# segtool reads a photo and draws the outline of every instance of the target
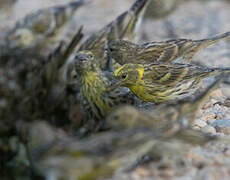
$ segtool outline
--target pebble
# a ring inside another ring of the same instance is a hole
[[[203,109],[205,110],[206,109],[210,108],[213,104],[214,103],[208,102],[204,104],[202,108]]]
[[[214,168],[216,167],[205,167],[205,168],[198,172],[198,176],[200,180],[225,180],[229,179],[229,177],[228,168],[224,167]]]
[[[211,126],[215,127],[216,131],[222,133],[226,134],[230,134],[230,120],[222,119],[224,120],[217,120],[210,124]]]
[[[216,133],[216,129],[213,127],[209,125],[207,125],[202,128],[201,129],[202,132],[210,134],[215,134]]]
[[[215,119],[210,119],[212,120],[208,120],[207,123],[210,124],[211,124],[217,120]]]
[[[223,95],[227,97],[230,97],[229,85],[228,85],[221,83],[220,87],[221,87]]]
[[[160,178],[161,177],[166,178],[170,178],[174,176],[175,176],[175,172],[174,171],[170,169],[167,169],[162,171],[159,173]]]
[[[146,168],[142,168],[140,167],[136,169],[135,172],[140,178],[144,178],[149,177],[152,175],[151,171],[150,171]]]
[[[204,121],[199,119],[197,120],[195,120],[194,125],[195,126],[197,126],[201,128],[207,125],[208,124]]]
[[[212,112],[208,113],[208,114],[203,116],[202,119],[203,120],[207,122],[208,121],[212,120],[216,118],[216,114],[213,112]]]
[[[220,89],[216,89],[218,90],[213,91],[210,95],[211,98],[216,98],[214,99],[221,98],[224,96],[222,90]]]
[[[196,161],[194,162],[199,161],[204,161],[204,156],[201,155],[193,151],[189,151],[186,157],[192,161]]]
[[[230,149],[228,149],[223,153],[228,157],[230,157]]]

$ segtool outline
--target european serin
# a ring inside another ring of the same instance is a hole
[[[119,87],[117,88],[111,88],[112,83],[113,82],[109,80],[108,75],[101,71],[98,60],[94,56],[90,51],[86,51],[81,51],[76,54],[74,58],[75,64],[75,70],[79,81],[80,87],[80,103],[83,107],[87,120],[97,120],[97,125],[101,125],[100,124],[104,118],[112,109],[112,108],[121,104],[129,104],[133,102],[133,100],[130,96],[129,92]]]
[[[170,62],[174,61],[179,58],[182,57],[186,62],[192,59],[192,58],[196,53],[204,48],[230,36],[230,31],[225,33],[221,34],[214,37],[200,40],[183,39],[179,39],[171,40],[160,42],[152,42],[139,45],[123,40],[119,40],[110,42],[108,46],[108,51],[110,58],[114,59],[115,61],[121,65],[128,63],[134,63],[143,64],[153,62]]]
[[[8,45],[10,48],[25,49],[29,48],[40,47],[48,43],[56,41],[59,33],[64,24],[71,18],[76,9],[80,8],[84,4],[84,0],[80,0],[78,1],[69,3],[67,5],[51,7],[52,8],[41,9],[35,12],[28,15],[24,18],[16,23],[15,27],[10,31],[7,37]]]
[[[114,73],[114,76],[119,80],[121,85],[127,87],[139,98],[144,101],[149,102],[160,103],[165,102],[170,100],[181,99],[190,95],[197,89],[200,81],[205,78],[209,76],[215,76],[225,72],[230,72],[230,68],[223,69],[219,68],[209,68],[195,65],[187,64],[181,64],[177,63],[173,64],[167,63],[153,63],[148,65],[136,64],[126,64],[117,69]]]
[[[143,13],[147,5],[149,0],[137,0],[131,7],[129,10],[123,13],[114,20],[104,27],[98,32],[92,35],[81,45],[80,50],[88,50],[92,51],[95,56],[99,61],[100,59],[100,64],[101,68],[105,68],[106,64],[106,59],[103,58],[104,54],[104,49],[107,42],[108,41],[125,38],[128,39],[132,40],[136,30],[142,19]]]

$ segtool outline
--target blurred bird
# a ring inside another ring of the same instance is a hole
[[[108,54],[111,58],[115,60],[115,63],[119,63],[121,65],[128,63],[134,63],[143,64],[153,62],[171,62],[176,60],[181,57],[183,62],[189,62],[193,57],[196,53],[210,45],[214,44],[221,40],[229,37],[230,32],[227,32],[210,38],[199,40],[183,39],[179,39],[171,40],[160,42],[151,42],[139,45],[123,40],[119,40],[110,42],[108,46]]]
[[[149,0],[137,0],[131,7],[129,10],[123,13],[119,16],[113,21],[104,27],[98,32],[89,37],[85,42],[81,45],[80,50],[88,50],[92,51],[95,56],[99,61],[100,59],[100,64],[101,68],[105,68],[106,64],[106,59],[102,58],[104,57],[104,46],[105,48],[107,42],[112,40],[125,38],[128,39],[133,40],[133,39],[135,35],[136,29],[138,29],[142,19],[143,14],[147,5],[148,5]]]
[[[83,107],[87,120],[95,120],[92,125],[88,122],[89,125],[96,130],[95,126],[101,126],[101,122],[103,125],[103,120],[108,113],[116,106],[127,103],[130,104],[134,103],[133,98],[129,92],[120,87],[113,88],[113,82],[109,78],[109,74],[106,75],[104,72],[102,72],[99,66],[99,62],[94,56],[92,52],[85,50],[86,51],[81,51],[76,54],[74,58],[75,64],[75,70],[79,81],[80,89],[79,99],[80,103]]]
[[[81,140],[74,139],[51,127],[45,123],[32,123],[28,131],[28,147],[31,158],[32,164],[34,164],[34,170],[38,173],[43,175],[47,178],[52,177],[55,179],[65,178],[63,179],[77,179],[92,180],[100,178],[110,177],[115,172],[126,170],[134,164],[137,160],[139,158],[148,151],[155,142],[148,141],[150,140],[154,140],[154,132],[150,131],[136,130],[131,130],[115,132],[113,131],[101,133]],[[37,133],[42,135],[38,138]]]
[[[18,0],[0,0],[0,10],[2,10],[6,8],[8,9],[10,7]]]
[[[62,28],[70,19],[76,10],[84,4],[85,4],[84,0],[80,0],[78,1],[69,3],[69,4],[61,6],[57,6],[39,10],[35,12],[28,15],[21,20],[17,22],[15,26],[9,33],[7,37],[8,45],[10,48],[17,49],[27,49],[44,46],[44,44],[49,44],[56,41],[59,37],[59,34]]]
[[[4,23],[5,22],[9,19],[12,14],[12,11],[16,2],[18,1],[16,0],[0,0],[0,21]],[[4,31],[2,31],[0,37],[1,40],[3,38],[4,40],[5,35],[6,35]],[[2,26],[2,24],[1,23],[1,26],[4,27],[6,26]],[[7,23],[4,25],[8,25]],[[2,28],[1,30],[3,30]]]
[[[146,10],[143,18],[149,20],[164,20],[164,26],[167,31],[169,36],[172,37],[177,37],[176,33],[175,33],[172,25],[170,21],[167,17],[175,11],[183,1],[184,0],[151,0]]]
[[[58,131],[50,128],[50,132],[45,133],[51,134],[50,141],[47,141],[47,137],[43,137],[46,141],[41,141],[44,130],[48,131],[47,127],[42,126],[37,123],[30,127],[37,133],[42,132],[38,142],[34,132],[28,134],[29,142],[37,144],[30,147],[30,152],[34,165],[36,171],[44,176],[48,179],[52,177],[54,179],[77,179],[92,180],[111,177],[114,174],[128,171],[142,159],[142,157],[150,156],[150,158],[161,157],[167,156],[167,153],[178,157],[179,152],[187,153],[188,147],[189,146],[182,143],[173,146],[173,148],[167,148],[163,151],[158,148],[156,148],[157,144],[166,145],[170,142],[157,139],[155,133],[151,130],[137,129],[133,129],[118,131],[111,131],[98,134],[82,140],[80,141],[66,136],[58,137]],[[212,139],[210,138],[203,139],[206,139],[197,143],[201,145]],[[190,140],[192,134],[190,129],[186,136],[190,135]],[[176,148],[181,149],[177,152],[173,151]],[[57,134],[55,139],[52,134]],[[175,138],[171,137],[167,140]],[[199,134],[199,132],[195,131],[194,132]],[[186,133],[180,133],[182,134],[186,135]],[[196,134],[195,137],[199,137]],[[187,141],[188,145],[189,141]]]
[[[146,9],[144,16],[144,18],[151,19],[158,19],[163,18],[167,16],[175,10],[182,1],[180,0],[151,0],[147,8]]]
[[[205,78],[211,76],[216,76],[221,74],[230,72],[230,68],[209,68],[195,65],[174,63],[175,64],[167,63],[154,63],[145,65],[139,64],[126,64],[117,69],[114,73],[114,75],[118,80],[120,85],[127,87],[139,98],[143,101],[150,102],[159,103],[166,102],[171,100],[182,99],[194,93],[198,89],[200,81]]]

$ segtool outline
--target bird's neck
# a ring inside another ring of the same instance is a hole
[[[110,105],[109,105],[107,100],[105,98],[107,93],[109,93],[109,89],[108,91],[109,86],[109,82],[105,75],[100,71],[96,72],[89,71],[85,73],[83,78],[81,78],[81,93],[83,97],[83,99],[87,102],[91,109],[94,113],[95,118],[96,118],[100,119],[105,117],[105,116],[111,109]]]
[[[98,95],[106,91],[106,89],[108,86],[108,81],[101,71],[86,71],[88,72],[84,72],[83,76],[80,78],[81,84],[81,90],[82,92],[86,97],[90,95],[88,94],[97,95]]]

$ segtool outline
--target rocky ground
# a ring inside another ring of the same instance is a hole
[[[163,19],[156,20],[146,19],[143,23],[138,35],[138,42],[141,43],[151,41],[157,41],[166,40],[172,38],[187,38],[198,39],[210,37],[223,32],[230,31],[230,2],[222,0],[208,0],[204,1],[190,0],[179,5],[175,12]],[[179,157],[187,163],[178,165],[176,157],[169,157],[163,165],[157,162],[153,162],[140,167],[131,172],[125,173],[117,173],[110,179],[128,179],[133,180],[144,179],[148,180],[152,179],[189,180],[195,179],[200,180],[226,180],[230,178],[230,140],[223,141],[217,141],[208,143],[202,147],[198,146],[191,148],[184,154]],[[113,19],[119,14],[129,8],[130,4],[134,2],[133,0],[118,0],[114,1],[102,0],[95,0],[79,10],[71,21],[66,27],[63,36],[64,40],[74,34],[81,24],[84,26],[84,30],[85,38],[98,30]],[[213,135],[226,138],[230,136],[230,86],[222,85],[212,93],[198,114],[193,126],[194,128]],[[0,29],[1,33],[0,38],[2,38],[4,34],[15,22],[26,14],[36,9],[64,3],[63,0],[18,0],[12,8],[1,9],[0,21],[1,19]],[[211,67],[230,67],[230,39],[226,41],[222,41],[203,50],[196,55],[193,60]],[[166,27],[170,27],[171,35]],[[69,0],[64,1],[69,3]]]

